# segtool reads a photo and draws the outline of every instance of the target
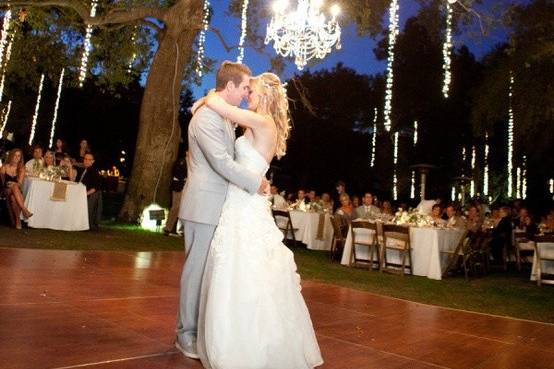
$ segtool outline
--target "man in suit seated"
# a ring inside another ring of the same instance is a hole
[[[102,210],[102,202],[101,179],[97,170],[93,167],[94,161],[94,157],[92,153],[86,153],[83,160],[83,170],[77,178],[79,178],[79,182],[86,186],[87,194],[88,211],[89,221],[89,229],[92,231],[98,231]]]
[[[466,228],[466,219],[461,216],[458,213],[457,207],[453,204],[450,204],[446,209],[446,214],[448,218],[447,222],[447,226],[449,227],[456,228]]]
[[[299,189],[297,195],[297,199],[294,204],[293,207],[295,209],[304,211],[308,209],[309,200],[306,196],[306,194],[305,190],[301,189]]]
[[[373,204],[374,202],[374,197],[370,192],[366,192],[362,199],[362,205],[356,208],[353,215],[352,219],[357,219],[361,218],[366,219],[373,219],[379,216],[381,212],[379,208]]]

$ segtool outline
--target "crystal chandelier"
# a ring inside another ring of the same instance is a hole
[[[330,9],[331,19],[327,20],[320,10],[323,0],[298,0],[297,9],[286,12],[288,5],[288,0],[277,0],[273,6],[274,14],[267,28],[267,34],[265,40],[265,45],[274,40],[275,51],[284,57],[293,56],[298,69],[302,70],[309,60],[316,58],[321,59],[331,52],[332,47],[336,45],[336,50],[341,48],[340,39],[341,29],[336,19],[340,9],[338,5],[333,5]]]

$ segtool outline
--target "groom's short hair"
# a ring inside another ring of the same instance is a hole
[[[248,66],[240,63],[236,63],[228,61],[224,61],[221,65],[217,72],[216,77],[216,90],[220,91],[224,89],[229,81],[231,81],[237,86],[241,83],[243,75],[251,76],[252,73]]]

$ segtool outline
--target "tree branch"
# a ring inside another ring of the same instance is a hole
[[[210,26],[209,29],[211,31],[215,34],[220,41],[226,52],[229,52],[234,49],[238,49],[239,45],[229,46],[226,42],[221,33],[220,30],[212,26]]]
[[[129,23],[141,20],[148,17],[156,18],[162,20],[166,12],[166,9],[153,8],[147,7],[140,7],[127,9],[123,8],[114,8],[110,10],[104,15],[97,17],[90,17],[90,9],[80,1],[76,0],[28,0],[12,1],[0,0],[0,6],[16,6],[39,7],[46,7],[69,8],[75,11],[83,21],[86,24],[101,26],[106,25]]]

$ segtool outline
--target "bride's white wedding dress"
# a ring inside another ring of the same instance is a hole
[[[205,368],[218,369],[310,369],[323,363],[307,307],[300,292],[300,278],[296,271],[293,253],[282,243],[283,234],[276,226],[271,214],[269,202],[263,196],[250,194],[231,184],[219,223],[214,235],[204,273],[201,297],[197,345],[200,358]],[[242,136],[235,141],[237,162],[251,170],[264,176],[269,166],[265,159],[257,152],[246,137]]]

